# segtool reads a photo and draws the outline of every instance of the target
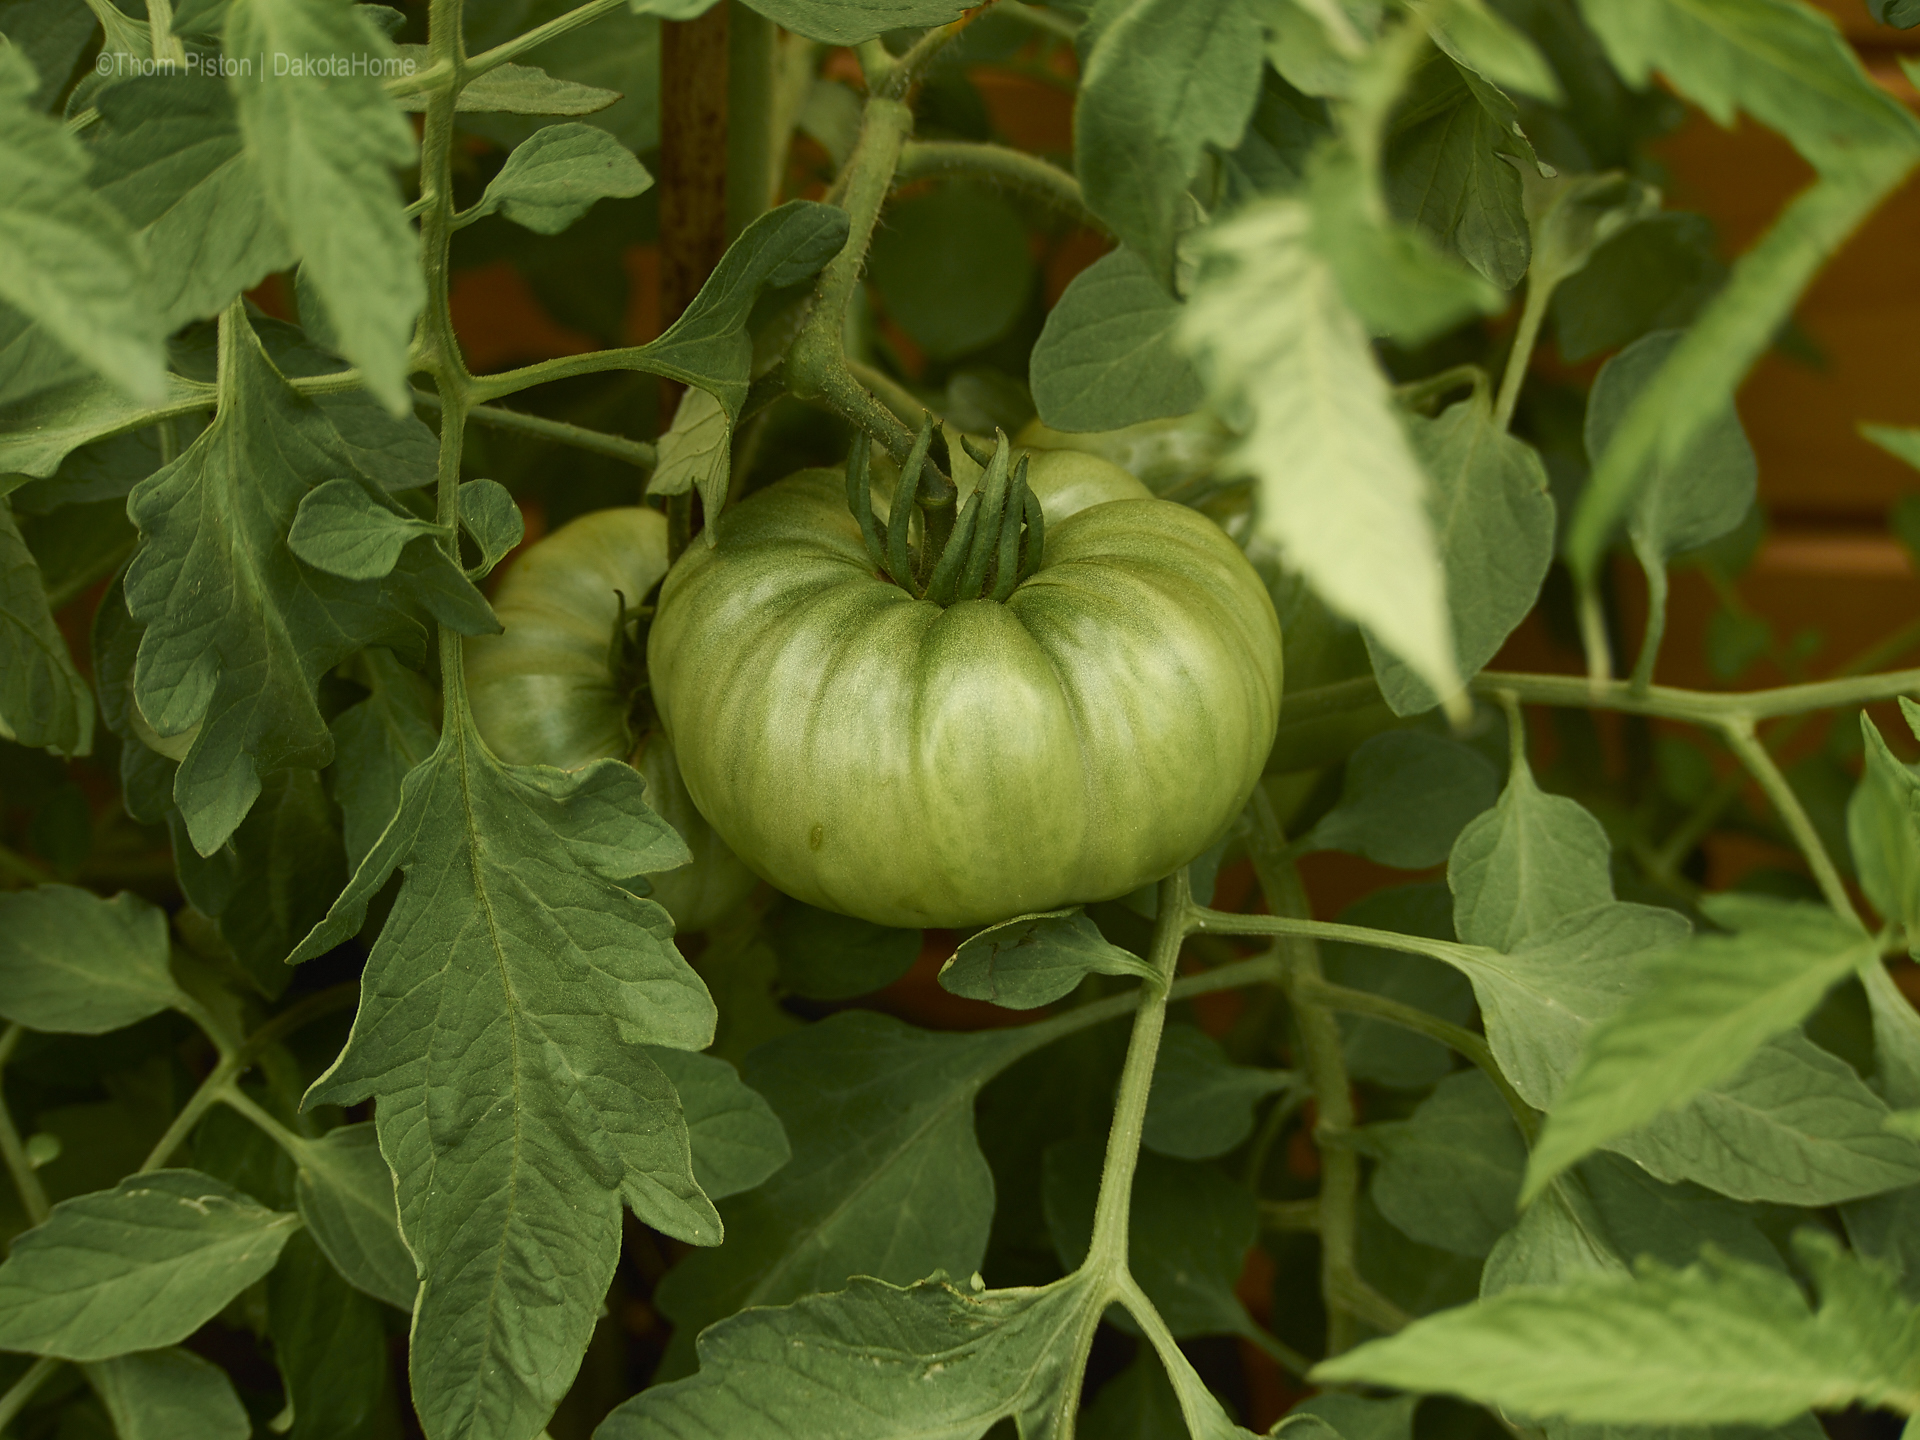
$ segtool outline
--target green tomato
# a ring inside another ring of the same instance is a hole
[[[893,926],[967,926],[1067,904],[1120,897],[1178,867],[1219,840],[1247,801],[1274,735],[1281,693],[1281,633],[1264,585],[1241,553],[1215,525],[1188,508],[1149,498],[1112,499],[1075,509],[1065,467],[1036,489],[1048,514],[1043,565],[1003,603],[974,599],[941,609],[876,576],[836,471],[801,471],[722,514],[711,546],[695,544],[666,579],[648,646],[653,692],[693,800],[742,859],[781,889],[809,903]],[[1139,483],[1123,475],[1107,481],[1137,496]]]
[[[702,819],[686,792],[670,743],[659,733],[630,738],[630,677],[622,676],[621,610],[634,611],[668,570],[665,518],[645,506],[600,511],[577,519],[525,550],[506,574],[492,602],[504,632],[465,641],[465,665],[470,705],[482,738],[496,755],[507,763],[576,769],[602,758],[628,759],[645,775],[647,802],[685,838],[694,860],[677,870],[648,876],[654,894],[683,932],[707,928],[740,903],[757,883],[755,878]]]

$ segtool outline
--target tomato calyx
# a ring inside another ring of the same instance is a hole
[[[856,440],[846,464],[847,499],[877,572],[915,597],[946,607],[968,600],[984,599],[1004,603],[1018,586],[1038,570],[1044,549],[1044,519],[1040,503],[1028,483],[1028,457],[1023,453],[1016,463],[1004,432],[999,432],[992,455],[977,453],[969,442],[962,442],[985,473],[955,518],[951,531],[936,555],[928,544],[916,548],[909,542],[915,506],[922,505],[921,480],[933,434],[933,420],[927,416],[901,473],[887,521],[873,514],[869,445],[863,436]]]

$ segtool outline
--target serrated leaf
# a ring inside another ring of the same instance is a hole
[[[782,1304],[810,1293],[840,1289],[855,1274],[899,1283],[937,1271],[968,1275],[981,1264],[993,1211],[993,1181],[973,1134],[973,1101],[985,1082],[1036,1045],[1017,1029],[948,1035],[919,1031],[876,1013],[851,1009],[761,1046],[747,1058],[742,1079],[769,1102],[785,1128],[793,1158],[764,1185],[727,1202],[721,1211],[729,1241],[719,1249],[691,1254],[670,1272],[657,1291],[659,1307],[674,1321],[676,1338],[664,1364],[667,1376],[691,1370],[691,1341],[707,1324],[744,1307]]]
[[[363,72],[326,78],[262,75],[229,79],[247,151],[253,156],[271,209],[286,233],[297,239],[303,266],[324,303],[333,331],[372,392],[395,415],[408,407],[407,360],[415,320],[424,301],[417,236],[408,221],[394,171],[417,158],[413,132],[375,74]],[[394,52],[383,34],[346,0],[232,0],[224,25],[224,49],[229,55],[355,57],[383,63]]]
[[[647,1052],[675,1086],[688,1127],[695,1179],[710,1199],[717,1200],[755,1188],[786,1164],[791,1154],[785,1131],[766,1099],[743,1083],[733,1065],[713,1056],[651,1045]]]
[[[119,1440],[251,1440],[252,1422],[225,1372],[211,1362],[184,1349],[172,1347],[119,1356],[85,1365],[84,1374],[112,1421]]]
[[[267,1330],[292,1414],[291,1440],[371,1440],[392,1423],[386,1339],[377,1303],[343,1281],[309,1235],[293,1235],[267,1283]]]
[[[1829,17],[1809,7],[1773,0],[1582,0],[1581,12],[1605,45],[1610,60],[1628,85],[1643,88],[1656,68],[1682,93],[1727,128],[1741,109],[1788,139],[1818,170],[1846,166],[1863,150],[1914,144],[1914,123],[1897,101],[1873,84]]]
[[[29,109],[28,102],[41,83],[22,51],[9,45],[0,49],[0,212],[0,244],[8,258],[0,268],[0,299],[22,312],[65,348],[132,398],[152,405],[165,394],[163,333],[149,297],[145,263],[118,211],[86,187],[88,158],[82,145],[56,122]]]
[[[0,1348],[92,1362],[175,1344],[213,1317],[234,1296],[270,1270],[299,1218],[270,1210],[214,1178],[189,1170],[161,1170],[131,1177],[114,1188],[59,1203],[45,1223],[17,1237],[0,1271]]]
[[[182,1002],[183,997],[170,972],[166,913],[135,895],[123,892],[110,901],[66,885],[47,885],[0,895],[0,966],[7,982],[0,989],[0,1017],[38,1031],[97,1035],[120,1029]]]
[[[438,743],[438,704],[425,680],[402,666],[388,650],[374,649],[362,653],[360,675],[370,692],[366,699],[344,711],[331,724],[336,748],[332,779],[333,794],[343,813],[343,835],[350,871],[356,869],[400,808],[401,784],[407,772],[430,757]]]
[[[1417,1322],[1402,1332],[1315,1367],[1314,1380],[1375,1383],[1458,1394],[1525,1413],[1618,1424],[1781,1423],[1812,1407],[1843,1409],[1850,1401],[1920,1411],[1920,1312],[1898,1300],[1888,1275],[1843,1253],[1830,1237],[1803,1231],[1796,1246],[1815,1274],[1822,1300],[1816,1313],[1785,1274],[1722,1256],[1680,1271],[1649,1262],[1636,1278],[1595,1276],[1549,1290],[1519,1289]]]
[[[1685,327],[1726,281],[1728,268],[1718,257],[1716,228],[1705,216],[1683,211],[1662,211],[1638,221],[1593,250],[1589,262],[1557,288],[1551,303],[1558,351],[1562,359],[1574,363],[1614,350],[1653,330]]]
[[[186,73],[134,78],[102,92],[96,104],[101,116],[89,184],[119,211],[145,248],[152,276],[148,291],[168,333],[189,321],[216,315],[236,296],[294,262],[295,248],[269,207],[255,158],[244,148],[232,97],[224,80]]]
[[[771,937],[783,987],[806,998],[818,1000],[846,999],[881,989],[903,976],[916,960],[923,940],[920,930],[891,927],[792,901],[783,907]]]
[[[1445,573],[1455,651],[1462,675],[1473,676],[1483,668],[1533,607],[1553,557],[1556,519],[1545,468],[1538,451],[1494,422],[1490,397],[1478,388],[1471,398],[1452,405],[1434,420],[1412,415],[1406,422],[1416,455],[1434,483],[1434,525]],[[1439,698],[1402,662],[1369,639],[1369,652],[1385,698],[1398,715],[1418,714],[1435,706]]]
[[[1025,221],[1008,200],[991,190],[961,179],[889,205],[887,224],[876,232],[869,255],[868,269],[890,315],[929,356],[942,361],[972,352],[1002,337],[1029,306],[1034,270]]]
[[[461,485],[457,493],[461,527],[481,551],[480,574],[489,572],[525,539],[524,519],[506,487],[491,479],[476,479]]]
[[[330,758],[331,740],[314,698],[320,676],[366,643],[420,647],[421,625],[384,596],[379,583],[344,581],[301,567],[284,538],[314,478],[356,468],[321,410],[282,382],[247,325],[228,318],[230,368],[219,416],[178,459],[133,488],[127,506],[145,541],[126,575],[127,609],[142,626],[134,688],[138,709],[159,736],[174,736],[200,726],[175,777],[175,794],[199,853],[211,854],[234,832],[259,792],[260,775],[291,765],[318,767]]]
[[[91,752],[94,712],[93,694],[77,669],[50,610],[40,567],[22,538],[10,507],[0,498],[0,739],[62,755],[83,755]]]
[[[1362,1132],[1369,1152],[1377,1155],[1370,1191],[1382,1214],[1407,1236],[1422,1243],[1468,1256],[1485,1256],[1512,1223],[1528,1150],[1501,1095],[1477,1069],[1449,1075],[1407,1120],[1367,1126]]]
[[[471,213],[472,219],[496,212],[536,233],[553,236],[564,230],[602,198],[638,196],[651,186],[654,180],[629,150],[605,130],[579,122],[545,126],[513,149]]]
[[[830,44],[853,45],[893,29],[944,24],[958,17],[966,7],[962,0],[754,0],[751,8],[801,36]],[[647,7],[656,8],[658,0]]]
[[[1419,1397],[1407,1396],[1379,1399],[1335,1391],[1325,1391],[1297,1404],[1288,1412],[1290,1417],[1309,1416],[1327,1423],[1342,1440],[1412,1440],[1414,1412]]]
[[[1209,1159],[1228,1153],[1252,1133],[1255,1104],[1265,1096],[1294,1087],[1298,1078],[1289,1072],[1232,1064],[1219,1042],[1193,1026],[1173,1023],[1164,1031],[1156,1060],[1141,1142],[1154,1151],[1175,1158],[1192,1160]]]
[[[1205,391],[1176,340],[1180,307],[1135,253],[1123,247],[1110,253],[1076,276],[1049,314],[1030,360],[1034,400],[1044,424],[1066,431],[1101,431],[1196,410]]]
[[[662,1434],[717,1439],[751,1434],[777,1414],[781,1432],[798,1440],[889,1440],[908,1434],[928,1440],[973,1440],[1010,1415],[1028,1440],[1053,1436],[1078,1407],[1077,1347],[1067,1341],[1104,1297],[1088,1277],[1075,1275],[1044,1288],[964,1293],[937,1279],[903,1289],[863,1276],[838,1294],[810,1296],[781,1309],[756,1309],[720,1322],[700,1335],[699,1375],[646,1390],[616,1409],[596,1432],[597,1440],[635,1440]]]
[[[1154,981],[1157,974],[1140,958],[1106,941],[1095,924],[1077,908],[1016,917],[977,932],[964,941],[939,972],[940,985],[951,993],[1020,1010],[1038,1008],[1069,994],[1088,974],[1127,975]]]
[[[1651,987],[1591,1032],[1579,1064],[1561,1088],[1528,1165],[1526,1198],[1532,1198],[1549,1179],[1592,1149],[1687,1103],[1695,1094],[1733,1078],[1768,1040],[1796,1026],[1832,986],[1863,964],[1879,963],[1873,939],[1823,906],[1727,894],[1702,901],[1708,916],[1737,934],[1695,936],[1681,948],[1650,954],[1638,966]]]
[[[1548,291],[1584,269],[1598,249],[1630,227],[1659,213],[1660,193],[1643,182],[1619,172],[1528,179],[1528,220],[1536,239],[1531,282]]]
[[[720,400],[698,386],[688,388],[680,398],[669,427],[659,438],[656,468],[646,484],[648,495],[682,494],[697,489],[707,513],[717,514],[727,497],[731,479],[731,418]]]
[[[1334,610],[1367,626],[1441,695],[1453,696],[1460,688],[1447,622],[1444,574],[1424,502],[1428,485],[1392,406],[1386,383],[1363,330],[1342,298],[1332,267],[1311,248],[1312,214],[1299,200],[1264,201],[1209,232],[1210,265],[1188,304],[1182,338],[1210,367],[1210,389],[1217,404],[1247,407],[1248,433],[1228,464],[1258,479],[1258,529]]]
[[[494,67],[466,84],[455,105],[458,113],[497,113],[544,116],[593,114],[606,109],[622,98],[619,92],[556,77],[537,66],[508,63]],[[393,48],[400,59],[413,61],[417,69],[425,70],[430,62],[425,45],[398,45]],[[424,90],[398,97],[395,103],[403,111],[419,113],[426,111],[429,95]]]
[[[644,804],[639,773],[614,760],[571,771],[500,766],[464,723],[403,780],[401,806],[329,915],[294,954],[297,961],[322,953],[358,930],[369,902],[397,867],[407,874],[363,976],[360,1007],[346,1049],[309,1093],[309,1102],[349,1103],[377,1094],[381,1149],[397,1178],[401,1231],[424,1276],[415,1314],[411,1391],[429,1434],[486,1434],[532,1440],[570,1384],[617,1260],[621,1199],[649,1224],[692,1243],[717,1244],[721,1226],[693,1179],[687,1129],[671,1084],[639,1047],[648,1043],[698,1049],[712,1038],[715,1011],[700,982],[674,948],[666,914],[619,882],[686,861],[685,844]]]
[[[1246,1333],[1252,1324],[1233,1290],[1257,1231],[1257,1206],[1252,1193],[1212,1167],[1145,1153],[1138,1158],[1129,1211],[1129,1269],[1175,1337]],[[1084,1263],[1089,1250],[1101,1181],[1104,1138],[1082,1137],[1050,1146],[1043,1161],[1043,1201],[1048,1227],[1061,1263],[1070,1270]]]
[[[410,1314],[419,1287],[414,1259],[399,1233],[394,1178],[379,1150],[375,1125],[366,1123],[342,1126],[299,1148],[295,1194],[298,1210],[315,1242],[342,1278],[357,1289]]]
[[[1393,730],[1371,737],[1360,745],[1347,763],[1339,801],[1300,842],[1304,850],[1343,850],[1399,869],[1423,869],[1443,861],[1465,828],[1495,804],[1499,790],[1498,773],[1482,754],[1459,742],[1417,730]]]
[[[1102,31],[1087,60],[1075,107],[1075,166],[1088,206],[1143,258],[1151,274],[1168,290],[1173,289],[1174,252],[1181,198],[1208,144],[1230,151],[1238,145],[1261,88],[1262,33],[1250,9],[1240,0],[1132,0]]]

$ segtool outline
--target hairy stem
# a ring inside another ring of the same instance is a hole
[[[1644,694],[1651,685],[1666,625],[1669,585],[1666,567],[1657,556],[1641,555],[1641,560],[1648,587],[1648,612],[1640,650],[1629,684],[1635,692]]]
[[[954,141],[922,142],[908,142],[902,149],[896,178],[903,182],[933,176],[953,176],[982,181],[1022,193],[1042,202],[1078,224],[1103,233],[1110,233],[1104,222],[1086,207],[1079,182],[1071,174],[1038,157],[993,143]]]
[[[1539,1117],[1512,1086],[1499,1067],[1485,1038],[1422,1010],[1384,996],[1336,985],[1321,978],[1294,981],[1294,992],[1313,1003],[1341,1012],[1370,1016],[1438,1041],[1462,1055],[1483,1072],[1504,1097],[1523,1135],[1531,1143],[1538,1131]]]
[[[1503,431],[1510,425],[1553,290],[1551,286],[1543,285],[1534,277],[1529,277],[1523,308],[1513,338],[1495,405],[1494,421]]]
[[[21,1200],[31,1226],[42,1224],[48,1217],[50,1206],[44,1189],[27,1155],[4,1099],[0,1097],[0,1152]],[[10,1024],[0,1038],[0,1071],[4,1070],[23,1034],[23,1026]]]
[[[308,1146],[307,1141],[284,1126],[278,1120],[239,1089],[237,1085],[230,1085],[219,1097],[220,1101],[252,1123],[297,1161],[302,1157]]]
[[[654,444],[509,409],[476,404],[469,407],[466,417],[470,423],[545,439],[579,450],[623,461],[650,472],[656,464],[657,452]],[[437,413],[441,410],[440,396],[416,389],[413,394],[414,404]]]
[[[1156,925],[1148,961],[1157,978],[1150,991],[1141,997],[1120,1082],[1108,1142],[1087,1265],[1116,1276],[1126,1267],[1131,1192],[1154,1068],[1165,1019],[1167,992],[1174,974],[1190,908],[1190,895],[1185,868],[1159,883]]]
[[[62,1362],[51,1357],[41,1357],[34,1362],[0,1398],[0,1432],[4,1432],[30,1401],[40,1388]]]
[[[1866,928],[1807,812],[1781,770],[1758,739],[1751,720],[1738,718],[1725,722],[1721,728],[1730,747],[1764,791],[1803,854],[1824,897],[1836,913]]]

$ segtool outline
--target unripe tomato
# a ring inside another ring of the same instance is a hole
[[[707,928],[746,897],[756,880],[701,818],[686,794],[670,743],[658,732],[630,737],[631,694],[640,676],[622,673],[621,617],[635,612],[668,568],[665,517],[643,506],[600,511],[581,517],[526,549],[508,570],[492,602],[504,632],[465,641],[465,665],[471,710],[484,741],[504,762],[576,769],[602,757],[629,759],[645,775],[647,802],[682,835],[695,857],[688,866],[648,877],[654,894],[683,932]]]
[[[1112,499],[1069,512],[1064,500],[1088,475],[1050,461],[1034,488],[1048,514],[1041,567],[1005,601],[971,599],[943,608],[878,577],[836,471],[800,471],[722,514],[713,546],[694,545],[666,579],[648,644],[653,693],[694,801],[741,858],[781,889],[815,905],[895,926],[967,926],[1070,903],[1119,897],[1176,868],[1218,840],[1246,802],[1273,738],[1281,692],[1280,630],[1263,583],[1234,544],[1209,520],[1182,506],[1149,498]],[[1108,474],[1104,483],[1138,494],[1138,481]]]

